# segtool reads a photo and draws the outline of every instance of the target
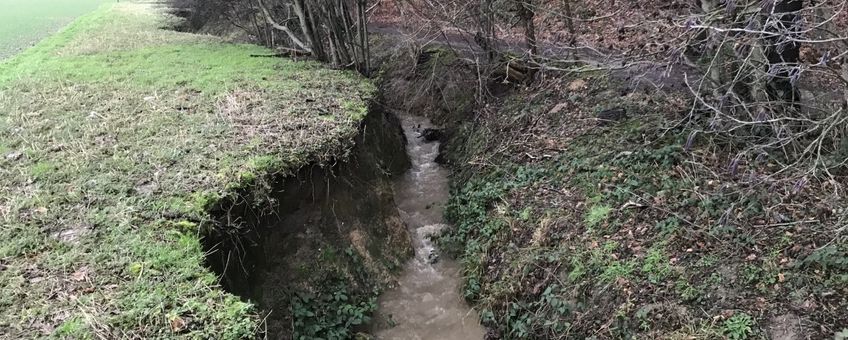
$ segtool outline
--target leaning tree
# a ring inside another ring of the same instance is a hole
[[[260,11],[266,22],[274,29],[283,33],[291,45],[289,50],[311,55],[320,60],[341,67],[357,69],[366,74],[370,67],[366,0],[252,0]]]

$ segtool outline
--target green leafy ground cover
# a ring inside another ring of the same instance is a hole
[[[82,338],[154,337],[235,338],[255,335],[258,319],[254,307],[219,289],[216,276],[204,267],[200,239],[208,208],[217,201],[274,173],[290,173],[308,162],[330,158],[349,146],[366,111],[364,99],[373,95],[373,87],[352,74],[327,70],[316,64],[250,56],[273,52],[256,46],[227,44],[216,38],[165,30],[174,20],[148,4],[122,3],[102,8],[0,65],[0,240],[0,337],[16,338],[57,337]]]
[[[848,326],[845,310],[848,306],[848,239],[844,232],[844,203],[832,197],[826,182],[791,174],[776,175],[780,161],[767,157],[743,159],[737,169],[731,168],[732,154],[714,146],[704,137],[686,147],[688,132],[662,128],[664,120],[679,110],[682,102],[674,96],[638,93],[618,97],[607,75],[549,80],[543,87],[516,91],[474,123],[461,124],[454,163],[477,165],[463,168],[446,212],[455,225],[440,240],[462,260],[466,277],[464,295],[479,306],[484,323],[505,339],[703,339],[830,338]],[[599,110],[624,106],[634,119],[599,127],[593,118]]]
[[[385,73],[403,75],[386,81],[385,89],[404,101],[395,105],[417,112],[431,112],[434,120],[449,127],[444,159],[454,168],[453,191],[445,213],[454,225],[438,239],[442,248],[458,257],[464,269],[463,295],[477,307],[492,339],[817,339],[842,338],[848,323],[848,236],[844,227],[848,209],[830,180],[799,171],[782,171],[780,153],[738,156],[730,146],[705,135],[695,136],[672,123],[692,106],[683,94],[634,90],[607,72],[544,73],[530,86],[497,83],[502,92],[488,95],[484,104],[468,109],[468,91],[451,91],[451,87],[475,88],[477,67],[441,57],[424,60],[412,76],[406,63]],[[617,122],[598,122],[600,111],[625,108],[628,116]],[[836,176],[833,181],[845,184],[845,176]]]
[[[0,59],[6,58],[34,44],[43,38],[55,32],[79,16],[94,10],[107,0],[5,0],[1,3],[4,10],[0,12]]]

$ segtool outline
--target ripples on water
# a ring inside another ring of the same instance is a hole
[[[378,339],[429,340],[466,340],[483,339],[484,329],[479,325],[477,313],[468,306],[460,294],[461,274],[458,264],[448,259],[438,257],[438,253],[428,237],[445,227],[443,216],[444,206],[449,194],[448,181],[448,171],[435,162],[439,149],[439,142],[426,143],[419,135],[419,131],[432,126],[429,121],[420,117],[402,116],[403,127],[408,141],[407,150],[413,166],[395,185],[395,198],[402,217],[410,229],[416,256],[407,264],[396,288],[385,292],[380,299],[375,334]]]

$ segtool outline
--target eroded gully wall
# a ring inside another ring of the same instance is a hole
[[[379,109],[379,105],[373,105],[362,126],[354,147],[346,158],[328,166],[315,165],[304,167],[293,176],[280,176],[274,179],[269,197],[256,197],[256,193],[246,193],[239,201],[222,204],[213,214],[223,228],[216,228],[205,240],[209,266],[221,276],[225,289],[257,304],[267,321],[267,336],[274,339],[289,339],[297,327],[294,322],[308,317],[295,318],[292,314],[292,303],[308,305],[295,308],[316,308],[311,313],[332,315],[315,315],[316,323],[320,325],[319,317],[334,318],[336,310],[323,310],[321,299],[343,291],[348,296],[351,304],[373,298],[376,288],[382,288],[392,281],[412,252],[409,234],[399,216],[394,201],[391,180],[396,175],[402,174],[409,166],[402,129],[396,117]],[[272,213],[261,213],[265,207],[256,202],[276,202]]]

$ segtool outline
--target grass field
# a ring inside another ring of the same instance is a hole
[[[100,5],[110,1],[104,0],[0,0],[0,5],[3,9],[0,13],[0,60],[7,58],[34,44],[45,37],[55,32],[69,23],[75,18],[92,11]]]
[[[199,230],[210,220],[206,208],[242,190],[249,190],[273,173],[286,173],[351,145],[365,111],[364,98],[371,96],[373,87],[354,74],[328,70],[315,63],[300,63],[274,58],[257,58],[250,55],[274,53],[258,46],[229,44],[216,38],[160,29],[173,19],[147,5],[123,3],[103,6],[22,53],[0,63],[0,241],[0,338],[159,338],[180,335],[192,338],[241,338],[253,336],[258,321],[252,306],[217,288],[217,277],[204,267]]]

